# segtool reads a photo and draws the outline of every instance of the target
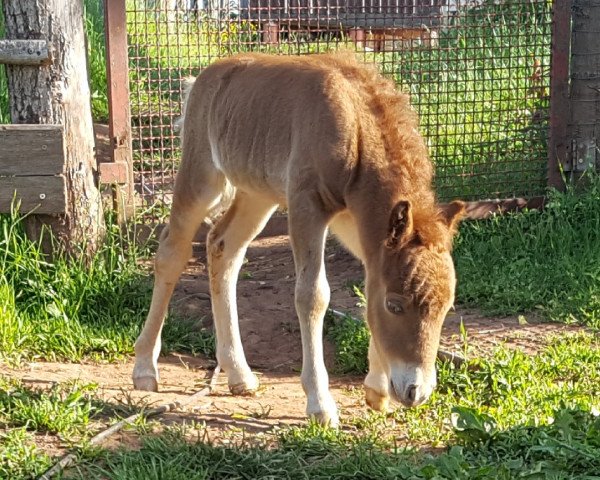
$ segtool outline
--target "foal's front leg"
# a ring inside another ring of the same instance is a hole
[[[365,389],[365,397],[367,405],[373,409],[379,411],[387,411],[389,404],[389,377],[382,362],[374,344],[373,338],[370,339],[368,355],[369,361],[369,371],[364,383]]]
[[[301,378],[302,384],[307,397],[307,415],[316,419],[321,423],[336,426],[339,422],[336,404],[329,390],[328,375],[324,362],[322,333],[324,315],[330,300],[330,289],[325,275],[324,252],[328,217],[322,212],[314,211],[302,204],[297,210],[290,202],[289,219],[290,238],[293,250],[296,270],[295,304],[300,323],[303,349],[303,364]]]

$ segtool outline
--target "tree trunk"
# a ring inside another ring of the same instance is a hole
[[[2,0],[7,39],[46,39],[52,63],[40,67],[7,65],[10,107],[12,122],[16,124],[63,124],[65,139],[65,173],[67,185],[67,207],[65,215],[39,215],[28,222],[28,233],[35,238],[40,235],[40,225],[47,224],[69,253],[77,254],[79,245],[85,244],[85,253],[92,254],[97,247],[104,228],[104,223],[101,199],[96,183],[96,165],[94,149],[94,137],[87,70],[86,42],[83,24],[83,0]]]

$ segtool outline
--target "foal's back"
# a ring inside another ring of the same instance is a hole
[[[291,188],[305,181],[320,182],[328,197],[334,202],[342,201],[344,185],[349,181],[358,157],[359,119],[365,116],[364,94],[369,82],[364,81],[373,74],[350,55],[339,54],[302,57],[287,57],[250,54],[225,59],[211,65],[198,78],[188,98],[184,129],[184,151],[193,152],[185,158],[181,168],[184,179],[198,170],[196,162],[208,162],[224,174],[230,183],[241,190],[269,195],[278,203],[285,204]]]

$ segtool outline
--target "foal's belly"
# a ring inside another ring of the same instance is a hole
[[[287,202],[286,192],[288,183],[287,176],[287,169],[285,164],[276,158],[264,157],[262,159],[249,157],[245,158],[239,158],[225,151],[215,162],[215,166],[225,175],[228,180],[235,188],[243,191],[251,195],[269,198],[272,202],[284,206]]]

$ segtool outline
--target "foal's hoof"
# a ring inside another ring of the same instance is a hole
[[[374,410],[378,411],[383,412],[387,411],[389,404],[389,396],[382,395],[378,392],[368,387],[365,387],[365,399],[368,406]]]
[[[154,377],[146,376],[144,377],[134,378],[133,381],[135,389],[144,391],[157,392],[158,390],[158,382]]]
[[[323,426],[328,426],[332,428],[339,428],[339,418],[336,410],[333,412],[320,412],[309,414],[309,417],[318,423]]]
[[[259,388],[259,382],[257,377],[252,373],[248,378],[240,382],[229,385],[230,392],[236,396],[253,396]]]
[[[308,396],[307,401],[307,407],[306,412],[308,417],[321,425],[336,428],[339,426],[339,416],[336,404],[332,396],[329,393],[321,397]]]

